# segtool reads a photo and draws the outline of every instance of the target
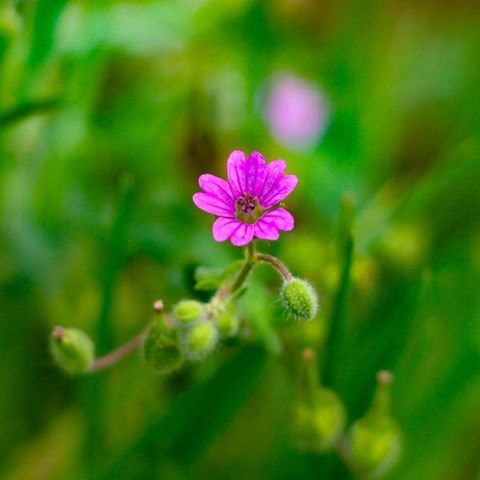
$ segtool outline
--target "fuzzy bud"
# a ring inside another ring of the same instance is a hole
[[[80,330],[74,329],[68,329],[58,326],[53,329],[50,339],[50,347],[53,358],[56,364],[63,370],[72,375],[80,374],[86,372],[88,368],[94,361],[94,344],[90,337]]]
[[[390,386],[393,378],[390,373],[384,371],[378,373],[377,380],[378,384],[371,407],[365,416],[353,424],[350,434],[349,447],[349,462],[352,470],[360,476],[367,476],[371,478],[378,478],[387,472],[398,458],[401,450],[401,433],[397,424],[390,415]]]
[[[218,332],[216,326],[211,322],[205,321],[195,325],[186,333],[184,345],[186,355],[190,360],[195,361],[199,360],[203,358],[213,351],[217,342],[218,336]]]
[[[203,316],[204,312],[204,305],[198,301],[192,300],[181,300],[175,307],[173,312],[180,325],[188,325],[192,324],[198,320]]]
[[[311,320],[316,316],[318,309],[318,297],[312,286],[307,282],[298,278],[293,278],[293,279],[285,281],[281,293],[281,298],[285,307],[292,314],[299,320]]]
[[[146,361],[153,367],[155,371],[162,374],[169,373],[179,368],[183,362],[183,356],[180,350],[177,338],[176,330],[166,325],[164,318],[158,317],[152,323],[148,331],[143,344],[143,355]]]
[[[239,326],[239,320],[235,312],[234,306],[230,304],[226,306],[218,312],[216,314],[214,317],[214,321],[217,327],[219,332],[222,337],[229,337],[233,336],[237,333]]]

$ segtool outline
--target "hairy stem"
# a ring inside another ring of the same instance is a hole
[[[257,261],[267,263],[273,266],[280,274],[286,281],[291,281],[293,277],[286,265],[277,258],[273,256],[266,254],[258,253],[254,256]]]
[[[247,278],[255,263],[255,246],[253,242],[246,247],[245,252],[245,260],[234,281],[231,285],[227,283],[220,287],[216,294],[212,299],[210,303],[214,303],[217,301],[223,302],[228,296],[232,297],[241,289]]]
[[[234,294],[242,287],[254,265],[255,261],[255,246],[252,241],[246,248],[245,261],[242,267],[238,273],[229,291],[230,295]]]
[[[140,347],[143,341],[146,332],[145,331],[133,338],[126,343],[115,350],[106,355],[95,360],[93,364],[89,367],[88,372],[96,372],[110,367],[116,364],[132,352]]]

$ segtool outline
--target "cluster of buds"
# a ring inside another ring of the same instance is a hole
[[[93,372],[111,366],[136,348],[141,348],[143,357],[158,373],[167,373],[177,370],[186,362],[197,362],[206,358],[223,340],[236,336],[240,330],[240,317],[237,307],[238,299],[246,289],[249,274],[253,267],[260,263],[270,263],[284,279],[279,295],[288,316],[300,321],[314,320],[318,310],[318,298],[314,289],[307,281],[293,277],[285,265],[278,259],[269,255],[257,253],[251,244],[246,250],[246,256],[243,262],[235,262],[223,271],[219,272],[202,268],[198,270],[196,288],[200,290],[216,290],[210,301],[205,303],[192,299],[180,300],[168,314],[161,299],[154,303],[155,318],[141,335],[117,350],[99,359],[94,359],[94,343],[85,333],[78,330],[55,327],[51,337],[51,348],[54,359],[58,366],[71,375]]]
[[[208,290],[213,286],[219,287],[208,304],[192,299],[181,300],[173,307],[171,315],[164,313],[162,309],[155,309],[159,315],[148,331],[143,345],[144,357],[157,371],[165,373],[176,369],[182,365],[184,361],[197,362],[206,358],[218,345],[223,340],[236,336],[240,329],[240,317],[238,313],[236,299],[244,292],[247,273],[258,260],[255,253],[250,253],[233,283],[228,281],[223,285],[219,279],[227,278],[233,267],[238,266],[237,262],[222,272],[210,273],[204,268],[199,269],[197,287],[201,290]],[[285,279],[279,295],[287,312],[296,320],[310,320],[315,317],[318,307],[317,294],[311,285],[303,280],[292,277],[288,272],[288,279]],[[282,263],[282,269],[286,272],[286,268]],[[166,353],[166,349],[172,352]]]

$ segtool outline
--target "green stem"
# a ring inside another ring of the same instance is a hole
[[[255,261],[255,245],[253,241],[245,248],[245,261],[243,265],[229,290],[229,294],[233,295],[242,287],[254,265]]]
[[[318,367],[315,354],[313,350],[309,349],[305,349],[303,353],[303,360],[305,365],[306,375],[308,390],[313,406],[317,405],[319,401],[318,397],[320,384]]]
[[[338,379],[337,370],[344,354],[345,344],[348,334],[348,302],[350,287],[350,278],[353,259],[354,243],[354,238],[350,235],[347,240],[344,253],[342,272],[329,320],[329,330],[324,355],[322,376],[324,384],[328,387],[336,387]]]
[[[128,355],[140,347],[145,337],[146,331],[143,332],[115,350],[104,356],[96,359],[93,364],[89,367],[88,372],[91,373],[111,367],[116,364]]]

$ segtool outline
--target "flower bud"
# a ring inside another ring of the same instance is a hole
[[[324,388],[320,383],[318,368],[315,351],[307,347],[302,353],[302,360],[304,364],[307,382],[307,387],[304,400],[294,408],[294,432],[298,446],[304,449],[316,452],[324,451],[334,446],[344,429],[346,416],[344,406],[334,391]]]
[[[58,326],[53,329],[50,339],[50,347],[53,358],[56,364],[63,370],[72,375],[84,373],[94,361],[94,344],[90,337],[80,330],[74,329],[68,329]]]
[[[195,325],[186,333],[184,345],[186,355],[190,360],[195,361],[200,360],[212,352],[215,347],[218,337],[218,332],[216,327],[211,321],[204,321]]]
[[[391,375],[389,372],[379,372],[377,379],[378,384],[371,408],[364,417],[353,424],[350,434],[348,450],[350,467],[360,476],[367,476],[371,478],[377,478],[387,472],[398,458],[401,450],[401,433],[399,427],[391,417],[389,412]]]
[[[318,297],[312,286],[307,282],[298,278],[293,278],[293,279],[285,281],[281,293],[281,297],[284,304],[288,311],[294,315],[298,320],[311,320],[316,316],[318,309]]]
[[[203,316],[204,312],[204,305],[201,303],[194,300],[181,300],[175,307],[173,312],[180,325],[189,325],[197,321]]]
[[[176,330],[166,325],[164,318],[159,316],[152,323],[143,342],[143,355],[146,361],[153,367],[156,372],[164,374],[169,373],[179,368],[183,362],[183,355],[179,347]]]
[[[331,390],[321,387],[316,390],[315,401],[313,404],[302,403],[297,405],[294,410],[294,433],[298,446],[303,449],[316,452],[324,451],[332,448],[342,433],[345,425],[346,416],[344,406],[336,394]]]
[[[233,305],[229,304],[219,311],[214,315],[214,321],[218,329],[219,333],[222,337],[229,337],[233,336],[237,333],[239,326],[239,320],[237,316]]]

